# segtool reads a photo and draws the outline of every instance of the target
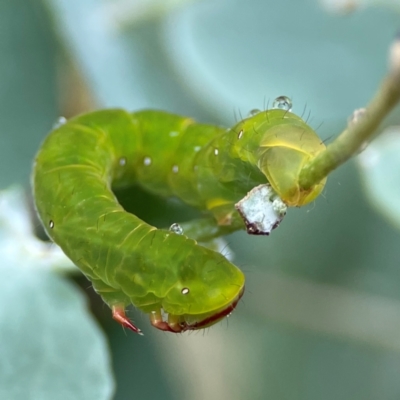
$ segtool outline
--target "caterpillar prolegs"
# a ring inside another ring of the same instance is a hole
[[[324,148],[316,133],[299,117],[278,104],[277,108],[256,113],[241,121],[230,129],[196,123],[191,119],[159,111],[141,111],[132,113],[117,109],[104,110],[78,116],[57,127],[47,136],[36,157],[32,176],[34,198],[38,213],[48,235],[82,271],[92,282],[95,289],[112,309],[114,319],[138,333],[142,332],[125,316],[125,309],[130,303],[149,315],[152,325],[162,330],[176,332],[199,329],[212,325],[232,312],[244,292],[244,275],[240,270],[219,253],[198,244],[197,241],[204,241],[246,227],[234,206],[254,188],[268,183],[287,206],[301,206],[313,200],[322,190],[324,181],[305,192],[298,188],[298,175],[302,166]],[[151,192],[165,197],[174,196],[205,212],[205,217],[182,225],[184,231],[156,229],[122,208],[111,189],[119,186],[137,184]]]

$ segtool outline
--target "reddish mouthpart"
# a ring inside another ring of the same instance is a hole
[[[243,295],[244,293],[244,286],[235,301],[232,303],[225,309],[201,321],[191,325],[183,323],[182,332],[189,330],[196,330],[209,325],[229,315],[236,307],[239,301]]]
[[[197,330],[213,324],[231,313],[236,307],[244,292],[244,286],[236,299],[226,308],[211,316],[210,316],[203,320],[192,324],[188,324],[184,322],[170,326],[169,322],[161,320],[161,314],[156,318],[150,319],[153,326],[160,330],[175,333],[179,333],[191,330]],[[123,306],[114,306],[112,308],[113,318],[123,326],[140,335],[143,335],[142,331],[133,324],[127,317]]]

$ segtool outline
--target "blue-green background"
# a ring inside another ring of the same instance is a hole
[[[292,97],[295,113],[309,115],[309,122],[324,139],[331,140],[344,128],[348,114],[368,101],[386,71],[387,50],[400,21],[400,14],[384,8],[371,8],[346,16],[327,14],[316,1],[216,0],[192,1],[167,11],[151,10],[143,17],[118,25],[118,18],[101,8],[116,1],[85,0],[1,0],[0,10],[0,189],[18,182],[28,188],[32,160],[41,141],[59,116],[96,108],[120,106],[129,109],[158,108],[192,116],[202,121],[230,125],[251,109],[268,107],[276,96],[283,94]],[[133,312],[135,322],[145,331],[145,338],[124,331],[109,318],[109,310],[94,300],[94,308],[107,335],[117,387],[115,399],[190,399],[369,400],[395,400],[400,398],[400,232],[372,209],[364,195],[355,162],[351,161],[330,176],[324,194],[308,208],[291,210],[279,229],[269,238],[248,237],[242,232],[227,239],[236,256],[235,262],[247,273],[247,293],[230,320],[204,332],[174,336],[151,329],[146,316]],[[141,195],[133,208],[152,222],[160,224],[175,222],[183,211],[173,203],[160,204],[159,200]],[[91,99],[82,102],[82,93]]]

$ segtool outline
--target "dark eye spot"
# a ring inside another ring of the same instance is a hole
[[[183,295],[187,295],[190,291],[189,288],[183,288],[181,291],[181,292]]]
[[[52,229],[54,228],[54,224],[53,220],[50,220],[49,223],[49,228]]]

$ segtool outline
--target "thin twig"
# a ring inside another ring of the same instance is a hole
[[[356,154],[365,143],[370,140],[382,121],[393,108],[400,100],[400,36],[397,36],[391,47],[390,51],[389,72],[381,84],[377,92],[367,107],[364,116],[355,123],[350,123],[348,127],[322,152],[304,166],[300,174],[299,179],[300,187],[306,190],[317,184],[332,171]]]

